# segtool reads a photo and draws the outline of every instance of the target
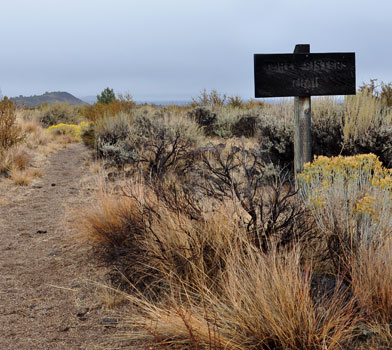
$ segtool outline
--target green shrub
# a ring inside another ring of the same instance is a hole
[[[85,123],[82,125],[81,123],[80,133],[80,137],[85,145],[90,148],[95,148],[95,128],[94,123],[90,122],[89,123]]]
[[[138,116],[135,120],[130,138],[129,139],[138,151],[139,158],[139,162],[148,164],[148,172],[149,176],[162,178],[165,173],[170,169],[175,169],[180,172],[182,166],[187,167],[189,153],[198,143],[201,136],[200,128],[193,122],[188,119],[176,119],[166,120],[161,117],[149,118],[146,116]]]
[[[392,167],[392,125],[388,125],[382,122],[381,123],[372,125],[367,131],[362,134],[355,140],[349,140],[345,147],[343,154],[348,155],[353,155],[367,153],[372,153],[379,157],[384,166],[388,167]]]
[[[108,87],[102,91],[100,95],[97,95],[97,102],[100,103],[104,104],[108,104],[116,100],[115,94],[113,90]]]

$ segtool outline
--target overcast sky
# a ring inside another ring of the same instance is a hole
[[[40,94],[46,91],[67,91],[77,96],[95,95],[108,86],[119,92],[130,92],[136,100],[181,100],[196,96],[205,88],[249,98],[253,97],[253,53],[291,53],[296,43],[310,43],[311,52],[356,52],[357,82],[367,81],[372,77],[387,82],[392,81],[392,0],[202,0],[1,0],[0,34],[0,87],[4,95],[10,96]]]

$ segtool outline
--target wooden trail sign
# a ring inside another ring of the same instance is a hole
[[[254,59],[255,69],[255,97],[311,96],[322,95],[344,95],[355,94],[356,89],[355,74],[355,53],[301,53],[297,54],[256,54]]]
[[[254,69],[255,97],[281,97],[294,96],[294,117],[295,125],[294,132],[295,174],[302,172],[303,164],[312,160],[310,132],[311,122],[311,95],[348,95],[356,93],[355,65],[355,53],[310,53],[310,44],[295,45],[294,54],[254,54]]]

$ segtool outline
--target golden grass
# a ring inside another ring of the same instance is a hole
[[[345,143],[350,139],[354,141],[356,140],[362,135],[373,125],[379,125],[381,122],[385,124],[390,124],[392,120],[392,116],[390,110],[386,109],[382,101],[372,94],[370,90],[365,89],[364,91],[359,92],[355,95],[345,97],[345,118],[343,130]]]
[[[11,172],[11,170],[23,171],[29,166],[32,160],[32,156],[31,155],[26,148],[22,146],[17,145],[1,152],[0,153],[0,173],[7,174]]]
[[[98,289],[97,293],[97,297],[100,302],[108,309],[115,309],[128,303],[128,300],[126,294],[118,288],[113,288],[103,285]]]
[[[16,170],[14,169],[10,171],[10,177],[11,179],[14,183],[15,184],[19,186],[26,186],[30,184],[33,178],[33,177],[29,171],[23,170]]]
[[[353,257],[351,266],[352,286],[354,295],[359,304],[361,310],[365,315],[371,329],[380,335],[391,344],[392,342],[392,335],[390,327],[392,320],[392,238],[389,237],[383,241],[377,244],[361,246],[357,256]]]
[[[101,161],[94,161],[85,165],[88,166],[89,166],[90,171],[94,174],[98,174],[100,171],[102,167],[102,165]]]
[[[84,210],[82,215],[85,219],[78,221],[77,226],[81,232],[80,236],[81,238],[98,245],[102,244],[109,246],[120,246],[125,245],[127,240],[132,239],[132,228],[140,230],[143,223],[142,213],[135,202],[131,198],[125,197],[120,197],[101,189],[98,194],[95,204]]]
[[[19,170],[24,170],[30,165],[32,158],[30,154],[24,149],[21,147],[17,147],[19,148],[14,149],[11,154],[11,161],[14,167]]]
[[[266,255],[247,245],[244,251],[236,245],[230,245],[231,253],[226,256],[227,269],[219,280],[219,290],[209,288],[204,278],[193,282],[197,287],[197,293],[193,287],[182,286],[182,292],[177,284],[171,284],[164,300],[158,303],[149,301],[139,296],[129,295],[130,302],[134,305],[133,309],[140,311],[128,321],[138,329],[127,336],[133,339],[143,340],[153,347],[170,348],[221,349],[258,349],[262,348],[297,349],[340,349],[350,341],[353,336],[355,328],[359,319],[355,316],[354,301],[348,299],[342,290],[336,289],[333,295],[315,304],[312,299],[310,287],[310,271],[303,270],[300,262],[301,258],[298,249],[282,255],[275,250]]]
[[[37,177],[39,178],[43,176],[44,175],[44,171],[42,169],[36,168],[29,168],[29,173],[30,173],[32,177]]]

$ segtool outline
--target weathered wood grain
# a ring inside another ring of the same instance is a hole
[[[304,164],[312,160],[311,139],[311,96],[296,96],[294,99],[294,172],[297,181],[297,175],[302,172]],[[301,44],[295,46],[294,54],[299,54],[301,53],[306,54],[310,52],[310,44]]]

